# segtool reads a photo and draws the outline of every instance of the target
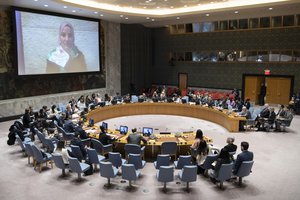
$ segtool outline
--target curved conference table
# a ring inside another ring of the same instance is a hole
[[[227,114],[226,111],[222,111],[212,108],[196,105],[183,104],[173,103],[147,103],[132,103],[116,105],[110,106],[100,107],[88,113],[87,120],[92,119],[96,122],[104,121],[108,119],[120,117],[124,116],[141,115],[153,114],[172,115],[191,117],[210,121],[218,124],[224,127],[231,132],[235,132],[239,131],[239,124],[240,120],[246,120],[242,117],[237,117],[233,114]],[[178,150],[179,154],[189,154],[190,150],[190,147],[193,143],[195,135],[195,132],[185,132],[178,135],[173,133],[169,135],[165,135],[155,134],[155,138],[149,138],[146,145],[145,154],[147,158],[152,157],[159,153],[161,143],[165,141],[173,141],[177,142],[178,146]],[[124,146],[127,141],[127,135],[121,135],[118,131],[114,130],[109,130],[109,134],[110,133],[115,136],[116,140],[116,150],[117,150],[123,153]],[[212,139],[207,137],[203,137],[208,143],[212,143]],[[97,138],[99,134],[92,134],[91,136]]]

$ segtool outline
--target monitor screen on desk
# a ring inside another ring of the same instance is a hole
[[[127,134],[128,130],[128,127],[126,126],[120,126],[120,129],[119,130],[121,134]]]
[[[145,136],[149,136],[153,134],[153,128],[143,127],[143,135]]]
[[[106,131],[108,128],[108,123],[104,122],[102,122],[102,126]]]
[[[89,125],[90,127],[94,126],[94,121],[91,117],[89,120]]]

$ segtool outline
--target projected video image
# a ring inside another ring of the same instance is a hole
[[[99,50],[100,46],[99,41],[99,21],[77,19],[69,17],[64,17],[35,13],[15,10],[15,14],[17,41],[18,65],[18,75],[25,75],[48,74],[70,73],[91,72],[100,71],[100,54]]]

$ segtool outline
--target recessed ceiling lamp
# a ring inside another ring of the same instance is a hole
[[[155,19],[151,19],[151,21],[155,21]]]
[[[272,10],[274,9],[271,7],[267,9]]]
[[[64,9],[69,8],[67,6],[63,6],[63,8],[66,8]]]
[[[205,16],[207,16],[207,17],[211,15],[207,13]]]
[[[125,20],[128,20],[130,18],[126,17],[125,16]]]
[[[77,12],[75,11],[77,10],[72,10],[73,13]]]
[[[48,7],[47,3],[46,5],[45,3],[44,7]]]
[[[176,17],[177,20],[181,19],[179,18],[181,17]]]
[[[236,14],[237,14],[240,12],[238,11],[233,12]]]
[[[150,17],[146,17],[146,19],[150,19]]]
[[[97,10],[96,12],[95,10],[94,14],[98,14]]]

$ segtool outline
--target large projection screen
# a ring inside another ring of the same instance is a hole
[[[15,28],[17,55],[18,75],[41,75],[56,74],[77,73],[100,72],[101,68],[100,53],[100,22],[98,19],[86,18],[82,18],[66,15],[58,15],[54,13],[47,13],[35,11],[29,11],[14,7],[13,12],[15,24]]]

